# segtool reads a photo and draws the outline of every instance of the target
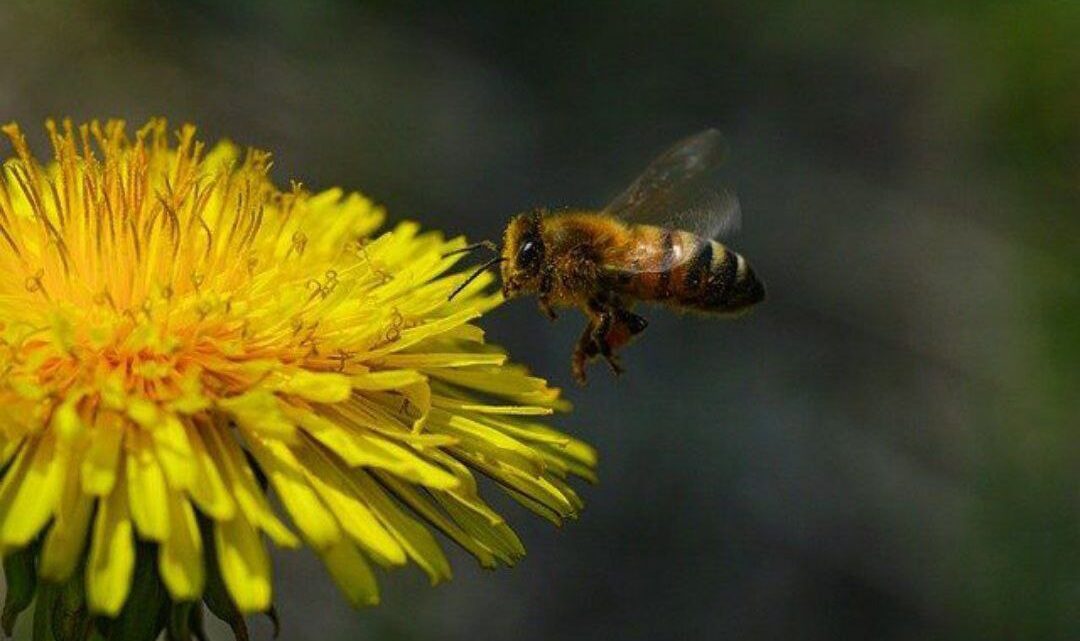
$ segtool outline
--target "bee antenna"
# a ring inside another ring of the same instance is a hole
[[[506,260],[504,257],[498,256],[491,259],[480,266],[463,282],[457,287],[453,291],[446,300],[451,301],[466,287],[489,268]]]
[[[459,249],[448,252],[442,256],[445,257],[458,254],[467,254],[481,248],[485,248],[493,252],[498,253],[498,248],[496,244],[488,239],[471,244]]]

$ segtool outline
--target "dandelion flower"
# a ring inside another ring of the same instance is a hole
[[[541,417],[564,407],[558,392],[486,343],[476,318],[500,303],[486,275],[449,302],[448,295],[463,280],[448,253],[465,245],[407,222],[378,235],[384,212],[363,196],[335,189],[310,194],[296,184],[282,191],[269,179],[270,155],[221,143],[207,150],[187,125],[172,139],[163,121],[154,121],[129,136],[122,122],[46,125],[56,159],[39,165],[16,124],[3,127],[15,150],[0,179],[0,545],[10,586],[3,621],[7,630],[33,597],[59,639],[71,625],[157,633],[167,627],[174,638],[201,621],[203,603],[239,630],[243,614],[271,611],[271,563],[264,540],[282,548],[311,547],[351,604],[375,604],[379,595],[371,564],[387,567],[416,563],[435,583],[451,577],[435,529],[487,565],[513,564],[525,552],[517,536],[480,495],[476,477],[487,476],[526,508],[558,524],[583,506],[567,479],[593,477],[594,453],[588,446],[545,425]]]

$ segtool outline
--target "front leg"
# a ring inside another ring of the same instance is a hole
[[[554,285],[554,276],[549,269],[542,274],[538,290],[538,306],[540,310],[550,321],[554,322],[558,317],[551,302],[551,296]]]

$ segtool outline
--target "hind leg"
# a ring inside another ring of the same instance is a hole
[[[613,327],[619,330],[623,338],[619,346],[625,345],[632,339],[644,331],[648,325],[648,321],[641,316],[622,308],[616,308],[614,312],[615,319]]]
[[[576,381],[583,386],[586,384],[586,365],[600,353],[600,345],[594,337],[597,320],[590,320],[579,339],[575,347],[572,358],[572,373]]]
[[[603,304],[595,300],[590,302],[589,309],[590,322],[581,336],[575,349],[572,368],[576,380],[583,385],[585,381],[585,369],[588,363],[598,356],[602,356],[616,375],[622,374],[623,370],[616,353],[618,349],[629,343],[632,338],[644,331],[648,323],[644,318],[613,304]]]
[[[599,321],[595,326],[592,336],[592,340],[598,347],[600,354],[604,358],[615,375],[620,375],[623,371],[618,358],[613,351],[620,346],[618,339],[621,330],[617,325],[617,311],[608,309],[600,314]]]
[[[606,359],[613,372],[617,375],[622,373],[623,369],[616,355],[615,351],[626,345],[636,336],[645,330],[648,324],[644,318],[627,310],[617,307],[613,307],[603,314],[597,327],[594,339],[599,345],[601,355]]]

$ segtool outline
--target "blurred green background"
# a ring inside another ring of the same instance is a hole
[[[509,215],[533,206],[601,205],[672,141],[711,125],[731,141],[730,177],[739,192],[746,222],[730,244],[749,257],[769,287],[770,299],[751,316],[728,323],[652,310],[650,330],[624,357],[629,374],[617,381],[599,366],[585,391],[571,384],[567,359],[582,322],[572,313],[552,327],[527,301],[506,305],[486,319],[490,337],[567,390],[577,409],[560,424],[599,447],[602,484],[584,491],[588,506],[583,519],[558,531],[518,509],[507,508],[531,554],[518,568],[489,573],[455,550],[455,581],[432,590],[416,569],[385,575],[383,606],[353,613],[310,555],[279,554],[275,580],[285,639],[1024,639],[1080,639],[1080,163],[1080,3],[1059,0],[877,3],[846,1],[507,3],[157,2],[14,3],[0,9],[0,117],[34,129],[47,116],[122,117],[136,123],[156,114],[199,124],[204,139],[225,136],[276,152],[275,177],[362,190],[387,205],[392,215],[475,238],[495,238]],[[254,634],[268,639],[271,627],[258,620]]]

